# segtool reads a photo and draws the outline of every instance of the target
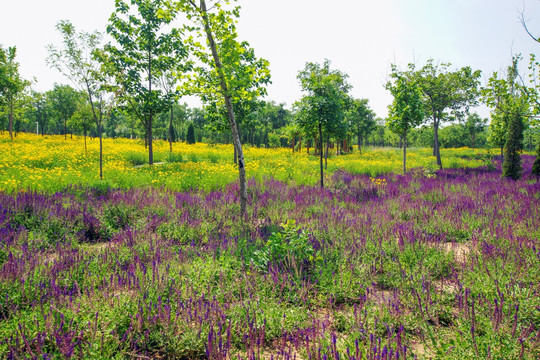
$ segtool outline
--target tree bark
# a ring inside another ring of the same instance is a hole
[[[406,133],[405,131],[403,138],[403,172],[405,175],[406,171]]]
[[[325,163],[324,167],[326,171],[327,169],[327,163],[329,151],[329,140],[327,140],[326,143],[325,159]]]
[[[101,96],[99,98],[100,102],[99,109],[99,119],[96,113],[96,105],[93,98],[92,93],[89,82],[86,82],[86,87],[88,92],[88,96],[92,111],[93,116],[97,127],[100,145],[99,150],[99,168],[100,180],[104,179],[103,178],[103,156],[102,133],[102,128],[101,130],[102,122],[102,118],[103,110],[102,105],[103,105]]]
[[[148,137],[148,141],[149,159],[149,165],[153,165],[153,136],[152,129],[153,117],[154,116],[150,115],[148,121],[148,127],[147,131]]]
[[[11,141],[13,141],[13,106],[10,102],[9,122],[8,127]]]
[[[205,0],[200,0],[200,10],[204,25],[205,30],[219,78],[222,95],[223,95],[230,123],[233,141],[238,153],[239,184],[240,190],[240,211],[243,216],[247,215],[247,185],[245,167],[245,161],[240,137],[238,125],[236,121],[230,96],[223,72],[222,65],[216,46],[210,25],[207,13],[207,9]]]
[[[437,164],[442,170],[442,165],[440,153],[440,149],[438,137],[438,130],[439,124],[438,119],[435,123],[434,121],[434,149],[435,155],[437,159]]]
[[[102,132],[102,128],[101,119],[100,122],[98,125],[99,144],[100,148],[99,161],[99,166],[100,180],[104,179],[103,178],[103,151]]]
[[[170,151],[172,154],[172,146],[173,130],[174,132],[173,125],[173,106],[171,106],[170,116],[169,133],[169,145]]]
[[[153,164],[153,146],[152,142],[153,138],[152,130],[153,116],[151,110],[148,115],[147,126],[148,145],[149,155],[149,165],[152,166]],[[148,51],[148,81],[149,85],[148,90],[150,96],[151,96],[152,86],[152,58],[150,48]],[[143,116],[144,118],[144,113]]]
[[[316,141],[316,146],[318,145],[320,153],[320,182],[321,188],[324,188],[323,171],[323,151],[321,150],[322,148],[322,125],[320,121],[319,122],[319,136],[320,144],[317,143],[317,138]]]

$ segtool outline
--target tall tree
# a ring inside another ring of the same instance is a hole
[[[162,88],[168,96],[169,104],[169,112],[170,114],[167,135],[167,138],[169,142],[169,150],[172,154],[173,149],[173,145],[172,145],[175,140],[175,131],[173,123],[174,123],[174,109],[178,102],[179,95],[177,88],[178,77],[176,77],[172,71],[168,71],[163,73],[160,79]]]
[[[187,144],[195,144],[196,141],[195,136],[194,127],[192,122],[188,127],[187,133],[186,136],[186,140]]]
[[[481,74],[480,70],[474,71],[469,67],[466,67],[453,71],[448,70],[451,64],[435,64],[433,60],[429,60],[421,69],[417,70],[415,64],[409,64],[407,71],[400,72],[402,76],[406,77],[412,80],[417,84],[423,95],[424,111],[425,115],[431,120],[434,130],[433,151],[433,155],[436,156],[438,166],[442,167],[439,144],[438,133],[440,126],[443,121],[448,121],[460,117],[461,113],[468,112],[469,107],[475,105],[479,94],[478,89]],[[397,67],[392,64],[392,72],[398,72]]]
[[[209,8],[205,0],[183,0],[175,2],[178,9],[192,21],[197,38],[206,38],[206,47],[202,46],[196,42],[191,42],[197,56],[203,65],[199,67],[197,80],[200,86],[195,86],[204,102],[211,102],[214,94],[219,94],[226,109],[234,147],[237,153],[239,174],[240,196],[240,211],[243,215],[247,215],[247,185],[245,167],[245,162],[239,128],[234,109],[234,103],[248,101],[266,93],[264,86],[270,79],[267,60],[257,58],[247,42],[239,42],[235,23],[239,16],[240,6],[228,7],[231,1],[226,1],[224,5],[219,1],[214,1]]]
[[[77,107],[77,109],[71,118],[71,127],[77,128],[81,130],[83,134],[85,154],[87,154],[87,135],[91,128],[93,124],[93,116],[91,107],[86,97],[79,96]]]
[[[368,103],[368,99],[354,99],[352,105],[351,110],[348,115],[348,119],[351,121],[351,125],[355,132],[357,136],[357,143],[360,154],[361,152],[361,148],[363,145],[364,141],[372,130],[376,127],[375,114],[370,108]]]
[[[406,173],[406,153],[407,135],[410,130],[421,124],[424,116],[421,91],[418,85],[415,81],[402,76],[394,69],[392,76],[393,80],[386,84],[386,88],[391,92],[394,98],[393,102],[389,109],[389,116],[387,120],[387,124],[391,131],[395,133],[401,137],[403,142],[403,172]]]
[[[484,131],[487,123],[487,119],[483,119],[476,113],[471,113],[467,118],[464,124],[465,129],[470,141],[470,147],[475,148],[477,144],[477,139],[478,135]]]
[[[56,28],[61,34],[63,39],[63,44],[62,48],[57,48],[51,45],[48,46],[49,55],[47,59],[48,64],[59,71],[71,81],[78,89],[86,94],[92,110],[92,115],[97,128],[100,146],[99,151],[99,174],[101,180],[103,177],[103,144],[102,140],[103,124],[104,115],[106,110],[106,97],[105,82],[103,74],[101,70],[101,64],[97,61],[96,57],[101,41],[101,35],[99,32],[89,33],[82,31],[78,33],[73,25],[68,21],[64,20],[57,23]]]
[[[51,116],[51,107],[46,95],[43,93],[33,91],[32,94],[32,106],[31,115],[32,119],[36,122],[37,129],[36,133],[41,132],[42,137],[44,135]]]
[[[523,149],[523,133],[524,121],[527,117],[528,109],[528,103],[524,97],[519,97],[514,100],[508,109],[509,120],[505,146],[505,153],[502,171],[502,176],[516,180],[520,178],[522,173],[521,156],[521,152]]]
[[[8,118],[8,128],[11,140],[13,140],[13,134],[14,116],[21,99],[24,95],[24,91],[29,87],[30,82],[22,78],[19,72],[19,63],[15,60],[16,56],[16,47],[9,47],[5,49],[0,45],[0,106],[7,108]]]
[[[320,154],[320,185],[324,188],[323,167],[323,138],[327,143],[327,154],[328,152],[328,142],[331,136],[337,134],[341,131],[345,116],[350,106],[350,100],[348,93],[351,87],[347,81],[348,76],[344,73],[338,70],[330,69],[330,60],[325,60],[324,64],[312,63],[306,63],[305,68],[299,72],[298,77],[303,91],[308,92],[297,105],[299,112],[298,122],[300,126],[306,133],[311,134],[318,128],[318,134]]]
[[[508,67],[506,78],[499,78],[498,72],[494,72],[490,78],[486,87],[482,89],[483,101],[492,108],[490,128],[490,141],[500,148],[502,161],[504,164],[505,159],[504,150],[509,134],[509,125],[511,121],[517,121],[518,117],[522,123],[526,123],[530,114],[530,97],[524,89],[524,87],[517,82],[519,76],[518,69],[519,56],[514,56],[512,60],[512,65]],[[513,131],[519,126],[513,124]],[[520,126],[523,130],[523,124]]]
[[[69,85],[64,85],[54,84],[54,88],[48,92],[49,100],[52,110],[55,115],[63,124],[63,132],[66,140],[68,131],[67,127],[68,121],[70,121],[73,115],[76,111],[79,100],[79,93]]]
[[[156,115],[170,107],[172,101],[176,95],[176,91],[167,91],[159,88],[159,80],[166,72],[181,70],[186,63],[187,49],[184,45],[180,30],[173,28],[167,31],[167,26],[175,19],[176,11],[169,1],[163,0],[133,0],[128,1],[115,0],[115,11],[111,16],[107,28],[107,32],[117,43],[106,45],[102,60],[108,73],[114,77],[117,86],[117,90],[126,105],[145,127],[149,154],[149,164],[153,165],[153,120]]]
[[[523,91],[528,98],[532,108],[532,115],[529,119],[529,129],[527,130],[530,138],[534,132],[537,136],[537,157],[535,160],[533,167],[533,174],[540,175],[540,138],[538,138],[540,131],[540,122],[539,118],[540,112],[540,103],[539,99],[540,91],[540,82],[538,78],[540,71],[540,64],[535,54],[530,54],[529,63],[529,80],[527,85],[521,77],[522,86],[521,91]],[[534,35],[528,27],[524,12],[521,12],[520,20],[522,25],[526,32],[531,38],[534,41],[538,44],[540,44],[540,36]]]

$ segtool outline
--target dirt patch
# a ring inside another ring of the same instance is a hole
[[[428,348],[426,348],[424,344],[420,342],[413,342],[410,344],[410,348],[412,351],[412,353],[420,359],[427,359],[434,358],[435,354]]]
[[[470,253],[472,252],[472,243],[463,243],[449,242],[442,244],[442,249],[447,253],[453,252],[455,260],[459,263],[466,263]]]
[[[459,290],[459,288],[457,284],[452,282],[442,282],[444,283],[438,282],[434,282],[433,285],[435,289],[439,292],[443,292],[452,294],[456,294]]]
[[[390,290],[386,290],[375,288],[369,288],[367,294],[367,300],[372,302],[378,305],[383,305],[387,304],[390,300],[394,298],[394,292]]]
[[[108,242],[104,242],[102,243],[98,243],[90,245],[84,248],[85,251],[89,253],[100,253],[109,248],[111,248],[114,246],[113,243]]]

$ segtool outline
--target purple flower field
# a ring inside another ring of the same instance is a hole
[[[249,217],[240,219],[236,183],[215,192],[195,191],[178,193],[165,189],[141,188],[122,190],[103,188],[70,188],[52,195],[36,193],[0,194],[0,359],[271,359],[540,359],[540,181],[529,174],[534,157],[523,155],[524,177],[518,181],[502,179],[500,168],[447,169],[431,174],[416,169],[405,175],[388,174],[377,179],[337,171],[328,188],[290,185],[272,180],[249,184]]]

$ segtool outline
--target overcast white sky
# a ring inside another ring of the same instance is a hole
[[[272,77],[267,99],[290,105],[302,96],[296,76],[308,61],[322,62],[326,58],[332,61],[332,66],[348,73],[354,97],[367,98],[378,116],[385,117],[392,98],[383,87],[392,62],[404,68],[406,64],[413,61],[420,65],[430,58],[443,62],[450,62],[455,67],[467,66],[482,70],[484,83],[493,71],[503,71],[510,62],[512,53],[539,53],[540,44],[535,44],[526,34],[519,21],[519,14],[524,8],[530,30],[540,37],[540,0],[344,0],[337,2],[326,0],[239,0],[242,7],[239,29],[240,39],[249,41],[258,56],[269,60]],[[0,0],[2,15],[0,22],[0,43],[4,46],[17,46],[21,72],[27,78],[35,77],[39,82],[33,87],[41,92],[50,89],[54,82],[70,83],[56,71],[46,66],[46,44],[60,44],[60,37],[54,27],[59,20],[68,19],[79,29],[87,31],[99,30],[104,32],[107,21],[114,8],[114,0]]]

